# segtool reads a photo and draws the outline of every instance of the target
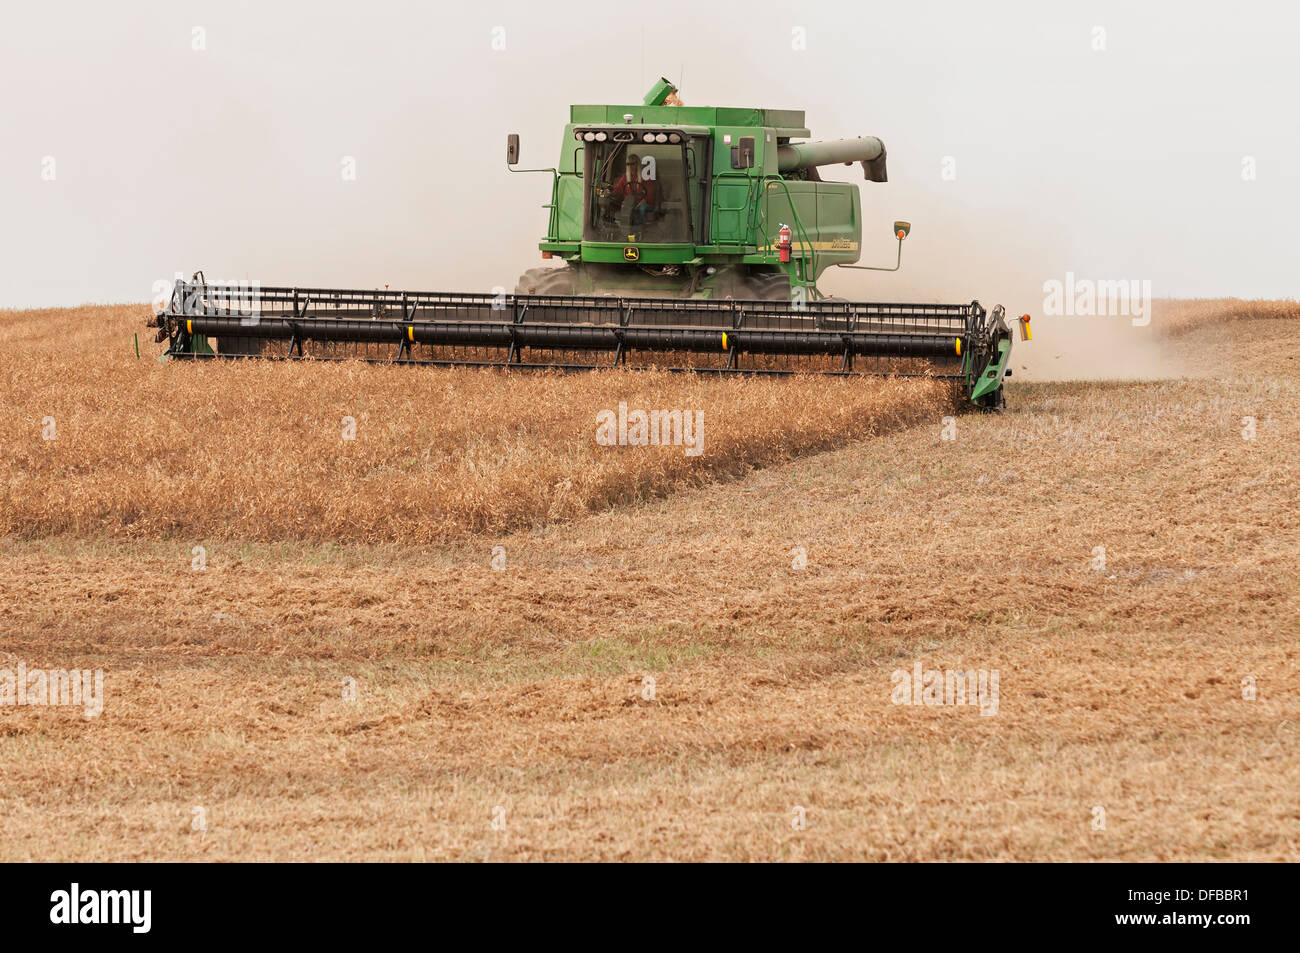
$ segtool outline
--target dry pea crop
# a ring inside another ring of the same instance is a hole
[[[1300,318],[1300,302],[1292,299],[1268,300],[1256,300],[1232,298],[1219,299],[1161,300],[1155,302],[1154,325],[1164,334],[1179,336],[1192,330],[1210,325],[1246,320],[1291,319]]]
[[[0,315],[0,441],[7,450],[0,462],[0,535],[35,537],[62,534],[134,538],[173,535],[256,540],[435,541],[470,532],[519,529],[700,485],[923,420],[936,420],[954,408],[952,388],[939,381],[919,379],[842,380],[810,376],[781,380],[707,379],[663,372],[505,373],[498,370],[440,370],[346,363],[219,362],[157,364],[155,346],[142,329],[143,306],[11,312]],[[701,454],[688,456],[683,446],[605,447],[596,442],[597,415],[624,402],[632,410],[699,411],[703,422]],[[132,334],[141,331],[141,359],[134,355]]]

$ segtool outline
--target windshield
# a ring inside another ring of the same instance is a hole
[[[690,209],[686,193],[685,149],[683,145],[610,142],[586,145],[584,172],[586,185],[583,240],[616,243],[687,243],[691,241]]]

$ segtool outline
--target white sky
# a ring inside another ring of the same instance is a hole
[[[554,164],[570,102],[637,102],[658,74],[682,79],[687,104],[803,108],[815,139],[877,134],[889,148],[889,184],[863,184],[864,263],[893,264],[892,220],[913,221],[899,275],[837,274],[823,288],[860,298],[1004,301],[1013,312],[1037,308],[1050,278],[1150,279],[1156,296],[1300,297],[1300,74],[1295,47],[1300,11],[1284,3],[871,3],[647,2],[599,5],[355,3],[126,2],[5,4],[0,16],[0,308],[150,299],[155,281],[203,267],[209,277],[281,284],[457,290],[512,288],[519,272],[538,263],[549,180],[505,171],[504,136],[520,132],[525,166]],[[357,181],[342,180],[342,156],[356,157]],[[956,160],[956,180],[940,177],[945,155]],[[492,50],[493,28],[504,27],[505,50]],[[1242,180],[1246,156],[1254,157],[1257,179]],[[795,27],[805,31],[807,50],[792,49]],[[1105,52],[1092,50],[1097,27],[1105,29]],[[54,158],[54,181],[41,178],[46,156]],[[198,27],[207,49],[191,48]]]

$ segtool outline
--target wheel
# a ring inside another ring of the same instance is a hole
[[[515,294],[570,295],[575,293],[577,284],[576,270],[566,265],[558,267],[541,266],[527,270],[518,280],[515,290]]]
[[[786,273],[778,270],[752,272],[745,278],[744,285],[748,296],[758,300],[779,301],[790,301],[790,283]]]

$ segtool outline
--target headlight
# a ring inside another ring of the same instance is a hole
[[[643,141],[650,143],[655,142],[655,134],[652,132],[646,132],[643,136]]]
[[[681,142],[681,138],[679,134],[674,133],[669,136],[669,141],[674,144],[677,144]]]
[[[585,133],[584,132],[583,137],[585,141],[590,142],[595,140],[595,133],[589,131]]]
[[[604,142],[607,138],[607,134],[602,131],[598,131],[595,136],[596,141],[600,142]]]
[[[659,143],[665,143],[669,140],[667,134],[661,133],[656,135],[655,140]]]

